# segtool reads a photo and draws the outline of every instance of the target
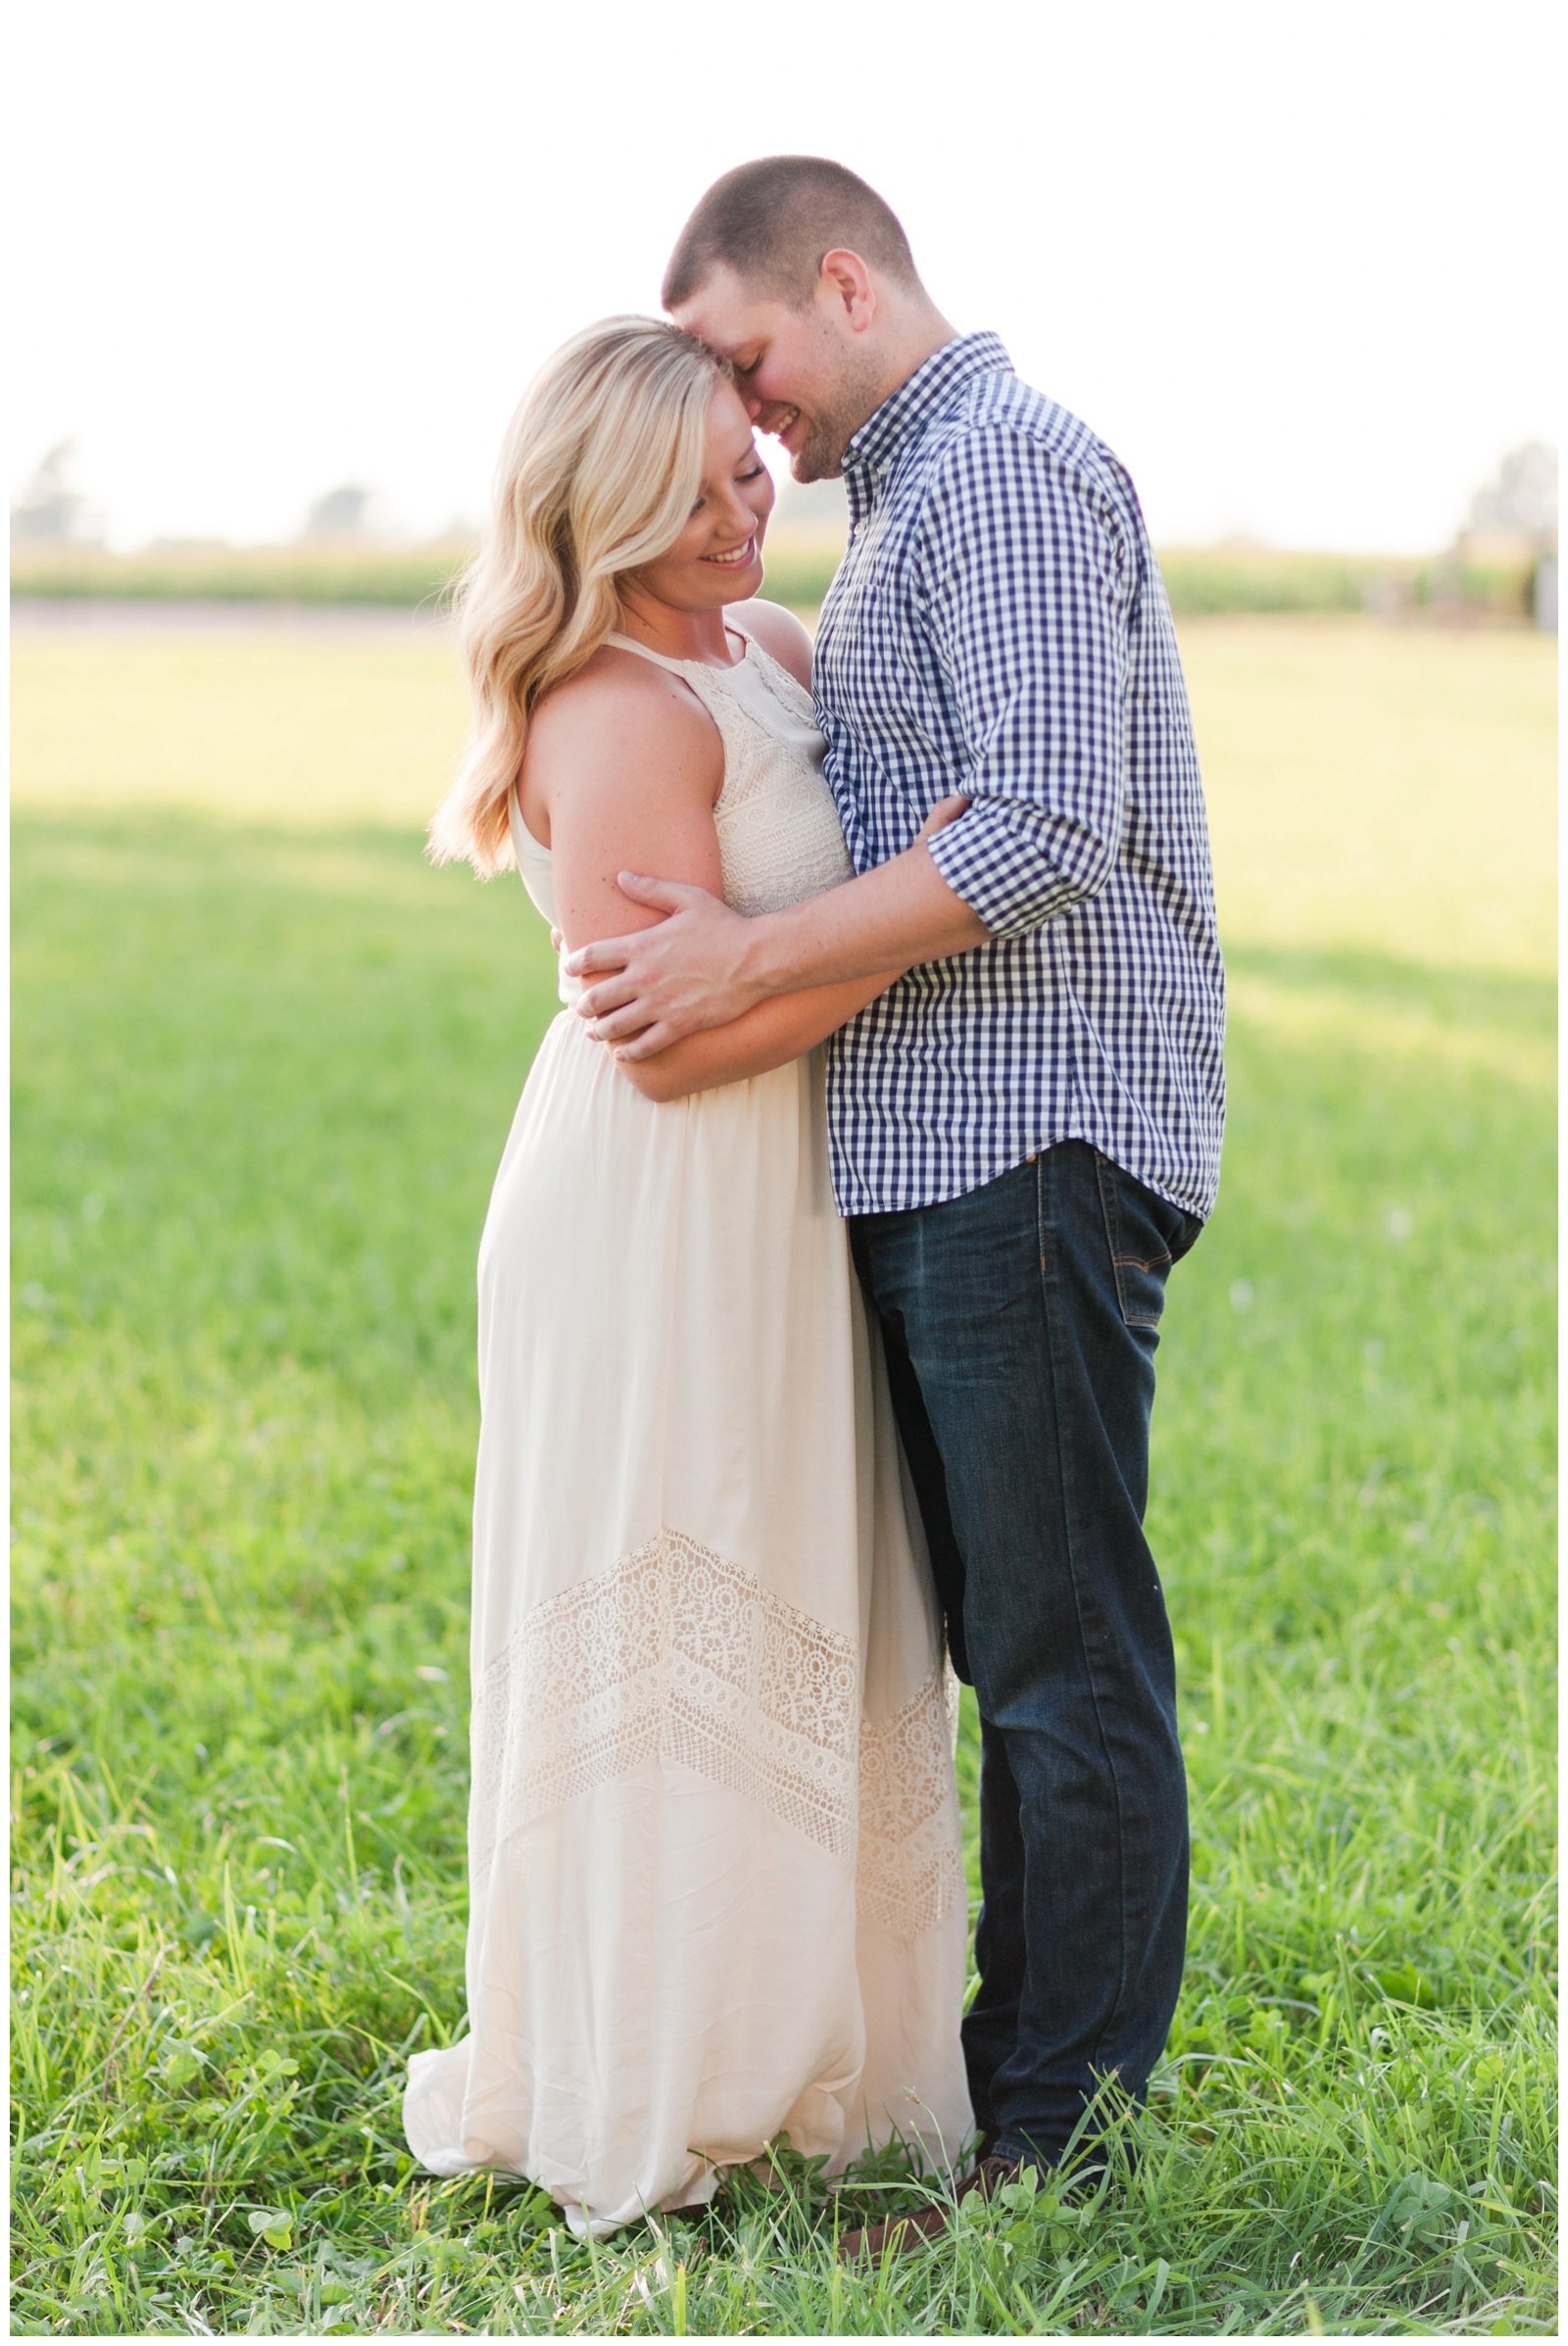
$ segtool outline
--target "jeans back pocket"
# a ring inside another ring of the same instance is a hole
[[[1189,1250],[1201,1226],[1197,1218],[1154,1193],[1097,1150],[1099,1183],[1117,1298],[1123,1319],[1129,1327],[1158,1330],[1168,1275],[1173,1263]]]

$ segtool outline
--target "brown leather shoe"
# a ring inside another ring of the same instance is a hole
[[[959,2188],[958,2198],[965,2198],[977,2193],[987,2199],[995,2197],[1003,2188],[1019,2180],[1023,2171],[1023,2162],[993,2153],[982,2157],[973,2173]]]
[[[891,2217],[843,2234],[837,2250],[841,2261],[902,2253],[923,2241],[939,2236],[951,2226],[956,2204],[977,2193],[989,2200],[1007,2184],[1017,2181],[1022,2171],[1021,2162],[993,2154],[983,2157],[973,2171],[957,2184],[954,2202],[936,2201],[907,2214]]]
[[[892,2217],[856,2228],[841,2235],[836,2249],[841,2262],[852,2262],[906,2252],[926,2239],[939,2237],[952,2222],[952,2206],[933,2202],[905,2215]]]

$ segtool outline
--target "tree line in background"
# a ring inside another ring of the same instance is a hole
[[[297,539],[283,545],[239,547],[220,541],[159,540],[134,553],[114,553],[102,543],[102,520],[73,483],[73,446],[64,442],[47,454],[11,514],[13,592],[31,597],[362,605],[438,610],[471,549],[471,536],[458,529],[434,541],[410,545],[376,530],[373,493],[360,483],[342,483],[312,502]],[[1449,548],[1429,558],[1351,556],[1284,550],[1240,540],[1208,548],[1163,548],[1159,556],[1172,607],[1179,616],[1235,613],[1344,613],[1525,622],[1554,631],[1557,623],[1557,460],[1550,448],[1535,442],[1511,453],[1473,501],[1468,522]],[[808,611],[819,605],[843,549],[843,513],[814,491],[792,497],[787,487],[767,546],[767,591],[777,600]]]

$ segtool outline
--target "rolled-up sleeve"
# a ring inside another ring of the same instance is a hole
[[[999,425],[965,437],[943,464],[923,512],[916,574],[924,626],[950,685],[961,734],[961,777],[954,784],[974,802],[964,814],[929,838],[928,851],[944,879],[997,937],[1020,937],[1099,892],[1114,867],[1121,838],[1126,795],[1126,700],[1133,567],[1110,497],[1094,479],[1072,469],[1024,432]]]

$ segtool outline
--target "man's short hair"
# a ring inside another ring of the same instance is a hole
[[[905,231],[889,206],[869,185],[839,164],[812,156],[778,156],[744,164],[717,180],[701,200],[678,239],[663,279],[662,300],[670,312],[696,294],[717,267],[727,266],[763,295],[801,307],[812,296],[823,257],[832,249],[847,248],[900,285],[918,289],[920,282]]]

